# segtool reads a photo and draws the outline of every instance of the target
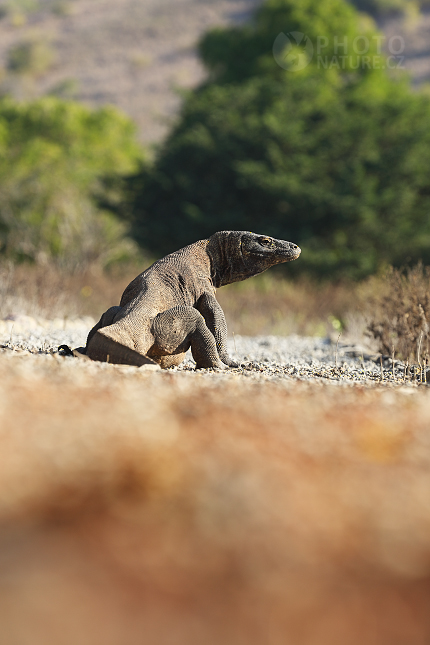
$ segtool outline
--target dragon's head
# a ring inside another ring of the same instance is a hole
[[[212,235],[209,239],[207,249],[212,261],[212,276],[216,287],[236,282],[261,273],[272,266],[297,259],[302,251],[296,244],[286,241],[277,239],[267,236],[245,231],[223,231]]]

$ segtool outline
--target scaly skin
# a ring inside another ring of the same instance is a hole
[[[244,231],[222,231],[186,247],[159,260],[133,280],[124,291],[119,307],[111,307],[89,333],[85,352],[88,357],[94,360],[139,365],[155,361],[163,368],[181,364],[186,352],[190,347],[198,368],[222,368],[238,366],[227,354],[227,327],[223,310],[215,298],[216,288],[254,276],[277,264],[297,259],[302,251],[295,244]]]

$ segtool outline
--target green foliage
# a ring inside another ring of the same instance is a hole
[[[124,239],[126,228],[107,210],[100,206],[102,196],[105,203],[119,200],[122,176],[136,170],[142,153],[135,142],[134,126],[129,119],[111,107],[93,111],[75,103],[67,103],[51,97],[26,104],[19,104],[4,98],[0,102],[0,239],[2,254],[14,259],[25,259],[39,262],[52,260],[69,269],[81,269],[95,262],[106,265],[134,252],[133,243]]]
[[[70,4],[69,0],[3,0],[3,4],[0,8],[0,19],[10,17],[12,22],[16,26],[22,26],[26,21],[26,15],[38,12],[47,11],[56,15],[63,16],[69,14]]]
[[[346,38],[351,45],[356,36],[368,36],[372,52],[376,52],[376,41],[371,39],[373,34],[367,21],[361,21],[353,7],[343,0],[266,0],[256,14],[253,22],[243,27],[224,29],[220,28],[210,31],[202,40],[199,47],[200,55],[210,74],[210,82],[235,82],[242,83],[253,76],[270,77],[285,81],[285,71],[275,64],[272,53],[273,44],[279,33],[303,32],[315,45],[320,37],[327,37],[328,44],[323,53],[331,58],[334,53],[336,41]],[[347,60],[347,66],[351,62],[356,65],[356,55],[351,61]]]
[[[304,249],[299,261],[289,266],[289,271],[306,271],[315,275],[363,277],[390,263],[399,264],[421,257],[430,263],[430,98],[410,91],[406,81],[390,77],[382,67],[384,59],[379,55],[380,68],[369,69],[361,55],[346,61],[344,68],[318,66],[317,56],[300,72],[285,71],[273,61],[272,45],[279,31],[306,33],[314,43],[318,36],[326,36],[328,61],[335,52],[335,38],[351,40],[363,34],[370,40],[367,55],[375,55],[376,34],[344,0],[267,0],[252,23],[242,28],[211,31],[203,40],[199,49],[209,72],[209,82],[187,97],[178,123],[160,151],[154,169],[138,175],[131,182],[135,232],[140,243],[160,255],[222,229],[251,230],[294,241]]]
[[[19,27],[25,24],[27,14],[31,13],[37,9],[37,0],[5,0],[0,8],[0,19],[9,18],[12,25],[16,27]]]
[[[55,57],[55,52],[47,42],[35,40],[20,43],[11,49],[9,53],[8,67],[11,72],[36,76],[43,75],[53,65]]]
[[[49,95],[64,99],[74,99],[78,95],[79,91],[79,83],[77,79],[71,78],[66,78],[55,85],[49,90]]]

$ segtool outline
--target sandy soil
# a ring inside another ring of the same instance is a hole
[[[288,379],[248,378],[234,372],[222,376],[183,371],[150,372],[140,369],[88,363],[45,354],[29,355],[5,349],[0,356],[0,635],[1,643],[75,645],[173,644],[293,645],[422,645],[430,640],[430,401],[427,386],[339,386],[320,379],[311,383]]]

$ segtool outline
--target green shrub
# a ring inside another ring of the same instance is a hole
[[[0,19],[7,16],[11,16],[12,20],[18,16],[23,16],[24,22],[27,14],[29,14],[44,11],[48,11],[60,16],[67,15],[69,12],[70,4],[68,0],[3,0],[3,5],[0,9]]]
[[[51,97],[20,105],[7,98],[0,101],[0,235],[1,252],[12,259],[41,262],[52,260],[69,269],[82,269],[95,262],[105,266],[135,252],[133,243],[125,238],[126,226],[103,206],[121,198],[121,177],[136,169],[141,157],[141,151],[135,141],[134,124],[126,117],[111,107],[92,111],[78,104],[65,102]]]
[[[36,76],[40,76],[50,69],[54,62],[55,58],[55,53],[51,46],[44,41],[35,40],[21,43],[15,46],[9,51],[8,68],[11,72]]]
[[[55,85],[50,89],[49,94],[51,96],[55,96],[62,99],[75,99],[79,92],[79,83],[77,79],[71,78],[66,78]]]

